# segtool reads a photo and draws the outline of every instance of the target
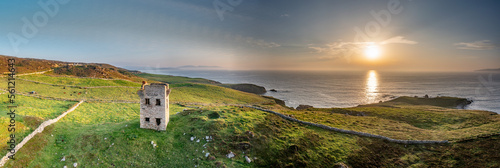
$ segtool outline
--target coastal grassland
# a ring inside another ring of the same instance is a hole
[[[318,123],[338,128],[381,135],[396,139],[411,140],[449,140],[453,141],[479,135],[496,134],[500,128],[500,116],[495,113],[491,112],[476,110],[466,110],[440,107],[436,106],[425,105],[427,100],[421,99],[425,102],[412,102],[416,105],[395,101],[349,108],[311,108],[303,110],[295,110],[279,106],[269,107],[267,108],[274,108],[279,112],[291,115],[298,119],[306,121]],[[449,107],[449,103],[441,103],[439,99],[434,99],[434,105],[439,104]],[[444,98],[443,101],[453,103],[460,98]]]
[[[55,167],[72,166],[74,162],[83,167],[195,167],[213,167],[219,165],[230,167],[331,167],[336,163],[343,162],[355,167],[469,167],[473,166],[494,167],[499,165],[498,160],[500,147],[497,143],[500,137],[480,138],[441,145],[432,144],[422,145],[409,145],[388,143],[381,140],[336,133],[288,121],[274,115],[253,109],[234,106],[183,106],[175,104],[171,106],[170,121],[166,131],[145,130],[139,128],[139,121],[131,117],[117,121],[112,117],[101,117],[94,114],[85,115],[86,110],[75,111],[74,117],[87,117],[90,121],[66,119],[46,128],[44,132],[38,135],[18,152],[16,161],[7,163],[7,167]],[[136,114],[138,109],[124,108],[116,111],[126,114]],[[117,106],[112,103],[88,103],[95,107]],[[231,152],[235,154],[234,158],[228,159],[226,155]],[[245,155],[252,159],[252,163],[245,162]],[[211,153],[206,158],[206,152]]]
[[[66,122],[77,124],[87,125],[98,124],[113,123],[117,123],[130,120],[139,119],[140,107],[138,103],[83,103],[75,110],[64,117],[61,121]]]
[[[120,101],[138,101],[138,96],[136,93],[140,88],[140,86],[136,88],[122,87],[106,87],[96,88],[74,87],[55,86],[46,84],[32,82],[28,81],[16,80],[17,92],[25,94],[29,94],[33,91],[37,92],[32,96],[38,96],[72,100],[82,100],[82,99],[90,101],[95,100]],[[170,99],[171,102],[189,103],[236,104],[256,104],[269,102],[273,102],[273,101],[260,96],[235,90],[214,85],[190,83],[179,83],[170,85],[173,91],[171,92]],[[51,82],[59,81],[59,78],[66,83],[81,84],[80,80],[97,85],[104,84],[111,82],[115,84],[117,80],[88,79],[84,78],[52,77],[43,76],[44,82]],[[6,85],[0,87],[5,89]],[[36,77],[41,75],[32,75]]]
[[[177,84],[171,85],[173,89],[172,90],[170,98],[171,101],[182,103],[190,103],[194,102],[199,103],[204,103],[227,104],[253,104],[270,103],[275,101],[253,94],[239,91],[223,87],[205,84],[197,84],[187,83],[185,84]]]
[[[86,102],[58,122],[50,126],[27,143],[17,154],[17,160],[8,162],[6,167],[71,167],[75,162],[80,167],[195,167],[211,167],[224,165],[228,167],[333,167],[335,163],[343,162],[355,167],[499,167],[500,149],[498,131],[500,127],[498,116],[493,113],[483,111],[450,109],[457,102],[449,97],[441,102],[433,102],[440,99],[417,99],[409,98],[350,108],[312,108],[304,110],[296,110],[275,104],[275,100],[256,95],[214,85],[191,82],[179,76],[176,83],[170,85],[172,89],[170,97],[170,121],[166,131],[139,129],[139,103],[104,103]],[[43,84],[23,83],[21,79],[19,85],[27,88],[19,88],[21,92],[37,91],[37,95],[67,98],[68,93],[73,94],[81,92],[80,97],[68,97],[76,99],[138,100],[135,87],[128,90],[116,90],[109,88],[88,89],[55,87]],[[249,108],[229,105],[228,104],[260,105],[264,108],[290,115],[298,119],[346,129],[376,134],[398,139],[453,140],[450,144],[405,145],[391,143],[376,139],[338,133],[285,120],[275,115]],[[37,107],[42,111],[24,112],[28,117],[18,118],[20,127],[35,128],[41,121],[57,116],[76,102],[53,101],[20,96],[20,100],[26,100],[19,108]],[[59,82],[57,78],[64,78],[61,82],[71,83],[74,78],[50,77],[46,79],[39,79],[48,82]],[[226,155],[232,151],[236,157],[229,159]],[[251,159],[253,163],[246,163],[245,156]],[[97,85],[107,83],[91,83]],[[32,131],[24,131],[25,135]]]
[[[12,132],[9,132],[8,128],[10,123],[10,118],[1,116],[3,117],[0,117],[0,125],[1,123],[0,132],[0,148],[3,152],[0,152],[1,155],[5,155],[8,151],[6,150],[10,147],[7,146],[10,144],[6,143],[11,140],[10,136]],[[15,127],[16,131],[15,136],[15,141],[18,142],[22,141],[23,138],[27,135],[29,128],[24,123],[22,119],[16,119]]]
[[[145,79],[137,76],[125,69],[120,68],[107,64],[86,64],[84,65],[69,65],[54,67],[52,71],[46,73],[47,75],[60,76],[66,76],[85,77],[96,78],[117,79],[123,79],[136,82],[141,82]]]
[[[95,99],[100,100],[114,100],[137,101],[137,97],[136,92],[141,87],[133,88],[115,87],[107,88],[79,88],[71,87],[55,86],[30,82],[29,81],[17,80],[16,83],[16,92],[26,94],[28,94],[33,91],[37,92],[32,96],[40,96],[56,98],[75,100],[80,100],[84,99],[91,100]],[[5,89],[6,85],[2,87],[0,87]]]
[[[22,116],[30,116],[35,117],[42,121],[46,121],[46,120],[55,118],[67,110],[77,102],[71,101],[67,101],[47,100],[41,99],[25,96],[20,95],[16,95],[15,99],[17,106],[16,110],[16,114]],[[0,106],[4,109],[0,115],[2,117],[8,117],[7,113],[8,107],[7,109],[8,101],[7,95],[0,95]]]
[[[109,116],[117,115],[113,113],[122,113],[129,117],[118,119],[111,117],[102,117],[97,113],[85,114],[95,110],[76,110],[59,122],[47,128],[43,133],[38,135],[18,152],[16,161],[7,163],[7,167],[56,167],[71,166],[77,162],[79,166],[90,167],[195,167],[210,167],[225,165],[229,167],[280,166],[284,165],[297,167],[304,166],[331,166],[338,162],[346,161],[346,157],[351,151],[359,149],[355,144],[357,139],[355,136],[334,133],[320,129],[304,126],[284,120],[274,115],[253,109],[233,106],[188,106],[172,105],[170,115],[170,121],[166,131],[160,131],[140,129],[138,120],[133,116],[138,114],[138,109],[127,107],[110,112]],[[105,108],[117,105],[110,103],[84,103],[79,108],[88,108],[92,106]],[[236,156],[230,159],[225,156],[232,151]],[[252,163],[246,163],[245,156],[251,157]],[[78,117],[86,117],[86,120],[79,120]],[[67,161],[60,161],[63,157]],[[210,153],[207,158],[206,152]]]
[[[189,83],[208,84],[215,85],[233,89],[245,92],[257,94],[262,94],[266,92],[265,88],[263,87],[252,84],[222,84],[219,82],[211,80],[200,78],[192,78],[179,76],[165,75],[150,74],[146,73],[137,74],[137,77],[138,76],[146,79],[163,82],[171,84],[184,84]]]
[[[440,167],[461,167],[465,168],[474,167],[500,167],[500,145],[497,144],[500,142],[500,135],[496,135],[485,137],[479,137],[466,141],[455,142],[450,144],[441,144],[411,145],[388,143],[382,140],[361,138],[356,142],[361,148],[349,154],[347,163],[353,167]]]
[[[140,87],[142,83],[133,82],[125,80],[114,80],[98,79],[88,78],[66,77],[57,77],[45,75],[41,74],[42,75],[31,75],[21,76],[17,77],[17,78],[30,80],[40,82],[59,85],[63,85],[78,86],[82,87],[103,86],[121,86]]]
[[[137,76],[151,80],[163,82],[171,84],[188,83],[194,83],[213,84],[220,84],[219,82],[201,78],[193,78],[178,76],[167,75],[163,75],[144,73],[136,74],[136,76]]]
[[[16,112],[16,123],[15,127],[16,131],[16,142],[21,142],[21,140],[35,129],[44,121],[55,118],[64,112],[69,108],[77,102],[67,101],[46,100],[29,97],[26,96],[16,95],[16,101],[17,107],[15,108]],[[8,103],[8,98],[6,94],[0,94],[0,109],[2,109],[0,113],[0,149],[2,149],[2,154],[6,152],[7,144],[6,142],[10,139],[9,137],[11,132],[8,131],[8,126],[10,123],[10,117],[11,116],[7,115],[9,108],[7,108]]]

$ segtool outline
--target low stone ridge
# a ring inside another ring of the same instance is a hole
[[[263,97],[274,100],[276,103],[277,104],[278,104],[284,107],[287,107],[285,103],[286,102],[280,99],[269,96],[261,96]]]

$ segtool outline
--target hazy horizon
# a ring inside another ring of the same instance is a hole
[[[498,8],[500,1],[484,1],[478,2],[462,0],[424,1],[389,0],[373,1],[244,1],[205,1],[152,0],[144,1],[133,0],[121,1],[61,1],[49,0],[37,2],[22,2],[16,1],[0,2],[3,8],[0,12],[0,33],[4,35],[0,43],[1,54],[10,56],[35,58],[73,62],[106,63],[121,67],[149,67],[216,66],[226,70],[345,70],[416,71],[472,71],[481,69],[500,68],[500,24],[495,17],[500,15]]]

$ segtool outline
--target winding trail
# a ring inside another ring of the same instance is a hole
[[[127,86],[84,86],[68,85],[56,84],[48,83],[37,81],[31,80],[20,78],[16,78],[16,80],[21,80],[38,84],[42,84],[46,85],[55,86],[69,87],[76,88],[88,88],[86,89],[95,88],[135,88],[139,89],[141,87]]]
[[[47,72],[53,71],[53,69],[50,69],[50,70],[35,72],[29,73],[19,74],[15,74],[16,77],[19,76],[31,75],[38,74],[43,74]],[[5,77],[9,75],[7,75],[0,75],[0,77]]]
[[[75,110],[78,106],[84,102],[82,99],[80,102],[74,105],[69,109],[65,112],[56,118],[54,119],[48,120],[44,122],[36,129],[22,140],[23,141],[16,145],[15,150],[16,152],[20,150],[27,142],[37,134],[42,132],[44,129],[46,127],[58,121],[66,115],[71,112]],[[0,167],[3,167],[5,163],[9,160],[8,156],[12,155],[11,154],[9,151],[0,161]]]

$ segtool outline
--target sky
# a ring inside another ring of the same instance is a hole
[[[500,0],[471,1],[467,0],[312,0],[308,1],[296,0],[116,0],[59,0],[15,1],[0,1],[0,55],[78,62],[88,62],[107,63],[117,66],[130,68],[143,67],[177,67],[189,65],[235,70],[371,70],[422,71],[468,71],[486,68],[500,68]],[[367,46],[374,46],[379,53],[376,59],[367,58]]]

